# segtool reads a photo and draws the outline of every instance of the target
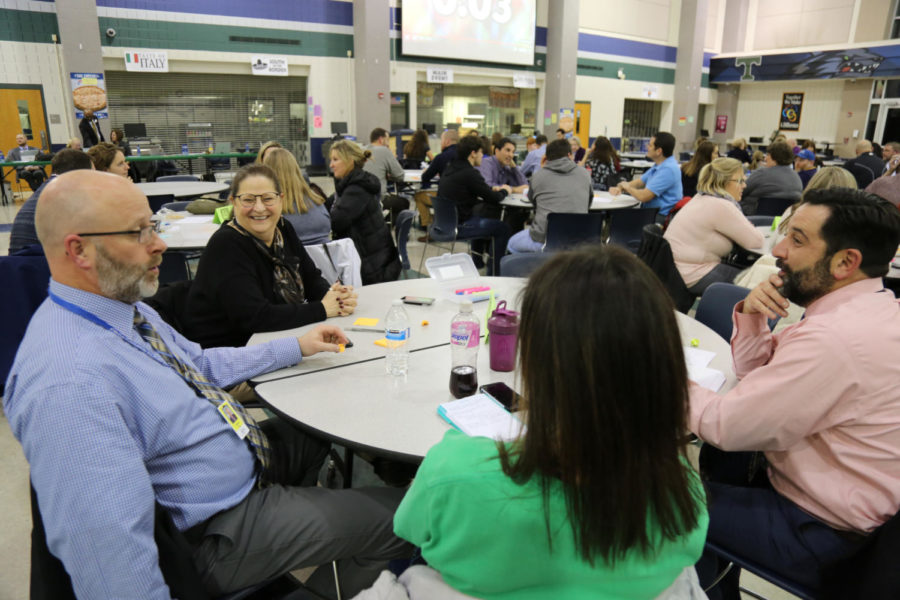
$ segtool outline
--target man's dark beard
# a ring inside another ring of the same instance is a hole
[[[829,292],[834,284],[834,279],[830,271],[830,262],[833,255],[827,255],[810,267],[798,271],[794,271],[784,264],[782,259],[776,260],[776,266],[784,272],[781,276],[783,283],[780,294],[795,304],[806,307]]]

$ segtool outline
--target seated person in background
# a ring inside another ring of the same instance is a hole
[[[522,193],[528,186],[528,181],[515,164],[515,144],[511,139],[504,137],[499,140],[497,144],[493,144],[493,156],[484,156],[478,169],[487,184],[493,188],[504,185],[509,186],[513,193]]]
[[[672,207],[683,198],[683,192],[679,165],[673,155],[675,144],[675,138],[670,132],[659,132],[650,139],[647,158],[656,164],[639,177],[635,177],[632,182],[622,182],[609,190],[613,196],[623,193],[630,195],[643,204],[648,208],[658,208],[657,221],[662,224]]]
[[[882,158],[885,164],[882,174],[886,174],[893,169],[893,167],[900,163],[900,143],[896,142],[886,142],[882,150]]]
[[[609,139],[604,136],[598,136],[595,141],[590,153],[586,155],[583,161],[583,166],[589,171],[594,189],[605,191],[619,182],[619,161],[618,156]]]
[[[206,348],[224,346],[244,346],[254,333],[284,330],[352,313],[356,305],[356,296],[351,287],[336,282],[332,286],[325,280],[301,244],[292,226],[282,219],[282,193],[276,175],[268,166],[253,164],[242,168],[232,182],[230,201],[233,205],[234,218],[222,225],[210,239],[200,259],[196,276],[190,287],[183,320],[185,336]]]
[[[361,259],[361,277],[364,285],[396,280],[401,270],[399,255],[389,228],[384,219],[380,202],[380,183],[376,177],[362,168],[371,155],[369,150],[364,151],[355,143],[348,140],[341,140],[332,144],[330,166],[335,178],[334,200],[331,209],[331,220],[334,239],[351,238]]]
[[[216,597],[302,567],[320,565],[342,557],[341,576],[346,585],[371,584],[380,562],[406,554],[408,546],[391,533],[392,515],[402,493],[392,488],[333,490],[315,487],[318,471],[329,447],[276,420],[258,423],[220,388],[295,363],[319,352],[335,352],[346,339],[338,327],[319,326],[300,338],[281,339],[250,347],[203,350],[170,328],[140,299],[155,293],[164,243],[154,232],[147,198],[127,179],[84,170],[58,176],[45,190],[36,212],[37,230],[51,270],[50,295],[33,316],[6,383],[3,409],[28,461],[50,551],[63,562],[78,598],[172,598],[162,574],[154,531],[154,501],[168,512],[193,549],[194,564],[209,594]],[[249,431],[241,437],[225,417],[237,413]],[[332,578],[330,566],[310,585],[320,588]]]
[[[701,169],[718,157],[718,149],[717,145],[709,141],[704,141],[699,143],[690,161],[681,166],[682,193],[684,197],[693,197],[697,192],[697,184]]]
[[[544,155],[548,141],[547,136],[540,134],[534,139],[538,147],[533,150],[529,151],[521,167],[521,171],[526,177],[530,177],[534,171],[540,168],[541,160]]]
[[[709,540],[793,581],[816,588],[821,582],[822,569],[856,552],[868,534],[900,510],[900,385],[900,308],[896,299],[881,284],[900,241],[900,211],[884,200],[856,190],[835,188],[810,191],[791,218],[789,235],[773,248],[781,271],[755,287],[734,309],[735,330],[730,341],[738,384],[723,396],[691,384],[690,429],[706,442],[701,453],[701,470],[708,479],[710,513]],[[789,300],[807,308],[804,319],[772,335],[766,320],[784,315]],[[722,597],[738,598],[737,574],[730,571]],[[713,570],[703,566],[701,580]]]
[[[729,158],[737,159],[739,162],[749,164],[752,159],[752,157],[748,149],[746,140],[743,138],[736,138],[731,142],[729,150],[726,155]]]
[[[478,598],[655,598],[692,566],[704,547],[707,519],[702,483],[686,459],[687,380],[678,324],[664,288],[650,270],[626,250],[607,246],[557,253],[530,277],[524,291],[519,345],[525,430],[518,440],[501,444],[485,437],[469,437],[452,429],[428,452],[393,522],[397,535],[421,547],[423,557],[454,589]],[[591,298],[592,310],[584,311],[584,298]]]
[[[701,169],[697,195],[681,209],[671,221],[664,234],[664,238],[669,242],[676,266],[690,292],[700,296],[710,284],[717,282],[732,282],[741,269],[722,263],[721,259],[731,252],[734,244],[751,249],[760,248],[764,242],[764,236],[742,213],[738,204],[745,184],[742,164],[735,159],[718,158]]]
[[[585,170],[574,162],[571,147],[566,140],[555,140],[548,144],[541,170],[534,174],[528,192],[528,198],[535,206],[535,217],[530,227],[518,232],[509,239],[508,248],[511,253],[530,252],[541,252],[546,238],[548,215],[553,212],[576,213],[588,213],[593,196],[593,191],[590,177]]]
[[[749,171],[755,171],[761,168],[765,168],[765,154],[758,150],[753,152],[752,159],[749,166]]]
[[[438,195],[456,203],[460,235],[490,237],[492,241],[491,259],[487,266],[487,275],[499,274],[499,260],[506,252],[507,243],[511,234],[509,225],[499,220],[500,212],[499,202],[511,192],[509,185],[491,187],[485,181],[476,167],[480,165],[483,155],[483,147],[480,139],[473,136],[466,136],[457,143],[457,158],[446,169],[439,182]]]
[[[577,136],[573,134],[568,140],[570,144],[572,151],[573,155],[573,159],[577,164],[581,164],[584,159],[586,154],[586,150],[581,146],[580,140]]]
[[[35,230],[34,218],[38,200],[43,191],[52,180],[63,173],[80,169],[91,170],[93,165],[88,155],[80,149],[67,148],[55,153],[51,163],[51,177],[33,193],[29,199],[24,203],[16,214],[10,233],[9,246],[9,255],[31,245],[40,243]]]
[[[434,156],[430,149],[428,142],[428,133],[423,129],[418,129],[413,134],[410,139],[403,147],[404,163],[403,168],[416,169],[420,169],[423,162],[433,160]]]
[[[879,196],[891,202],[900,209],[900,179],[897,175],[900,170],[900,160],[894,163],[894,166],[886,174],[878,178],[869,185],[865,191]]]
[[[125,159],[123,151],[113,144],[108,142],[100,142],[87,150],[87,153],[93,163],[94,167],[97,171],[109,172],[113,174],[128,178],[128,164]]]
[[[36,191],[46,179],[46,174],[42,167],[37,165],[30,165],[15,168],[18,179],[25,180],[28,184],[32,191]],[[30,151],[37,153],[40,150],[27,144],[27,137],[22,133],[18,133],[15,138],[18,145],[7,153],[6,162],[16,162],[23,161],[22,153]]]
[[[534,136],[529,136],[526,140],[526,152],[530,152],[533,150],[537,149],[538,145]]]
[[[874,155],[872,142],[868,140],[860,140],[855,147],[856,157],[844,163],[843,167],[851,172],[857,180],[857,185],[859,189],[864,189],[883,173],[885,163],[881,159]]]
[[[420,190],[415,193],[414,197],[419,215],[420,225],[427,230],[433,219],[430,211],[432,191],[428,191],[434,178],[440,177],[447,165],[455,159],[456,153],[456,145],[459,139],[458,129],[447,129],[442,132],[441,139],[441,151],[430,163],[422,175]],[[427,235],[418,238],[419,242],[425,243],[428,239]]]
[[[264,164],[274,171],[283,195],[282,216],[290,223],[303,245],[321,244],[330,242],[331,220],[325,202],[324,196],[306,183],[296,159],[289,151],[282,148],[273,148],[267,152]]]
[[[279,142],[272,140],[273,141],[268,141],[261,145],[257,156],[256,163],[260,164],[264,164],[265,159],[269,150],[277,148],[283,148]]]
[[[404,182],[404,172],[394,153],[389,146],[389,134],[384,128],[375,128],[370,135],[371,144],[367,147],[371,153],[371,157],[364,166],[364,170],[376,176],[379,180],[381,189],[380,200],[382,207],[390,212],[392,223],[396,222],[396,218],[400,211],[409,208],[409,200],[393,193],[388,193],[388,181],[395,182]]]
[[[73,137],[69,139],[66,145],[66,149],[67,148],[78,150],[83,150],[83,143],[78,137]]]
[[[811,179],[817,172],[815,165],[816,158],[814,152],[804,149],[796,154],[794,162],[794,168],[800,178],[804,190]]]
[[[803,188],[801,180],[793,168],[794,155],[791,149],[786,143],[776,142],[769,145],[765,157],[766,168],[751,173],[747,181],[747,185],[742,195],[741,208],[745,215],[755,215],[759,198],[781,198],[795,201],[799,200]]]
[[[112,128],[110,132],[110,142],[114,145],[121,149],[125,157],[131,156],[132,154],[129,143],[124,138],[124,131],[120,128]],[[129,177],[136,183],[140,181],[140,176],[134,163],[127,163]]]

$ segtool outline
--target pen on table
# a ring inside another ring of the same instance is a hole
[[[342,329],[345,331],[363,332],[367,332],[384,333],[383,329],[374,328],[356,327],[343,327]]]

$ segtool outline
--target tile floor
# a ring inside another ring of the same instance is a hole
[[[0,512],[4,517],[4,526],[0,528],[0,563],[3,567],[0,571],[0,600],[17,600],[27,598],[29,589],[30,543],[31,524],[28,477],[28,468],[20,446],[13,436],[5,416],[0,412]],[[741,582],[746,588],[771,600],[789,600],[795,597],[750,574],[744,573]],[[408,248],[413,270],[417,267],[425,247],[414,239],[419,235],[413,230]],[[11,224],[20,204],[0,206],[0,224]],[[333,193],[333,184],[331,178],[312,178],[327,193]],[[9,242],[9,232],[0,232],[0,255],[6,255]],[[450,250],[431,246],[427,253],[427,257],[439,255]],[[457,245],[457,251],[461,251],[462,245]],[[744,598],[752,598],[745,594]]]

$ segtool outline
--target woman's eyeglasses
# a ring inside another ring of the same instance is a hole
[[[261,194],[241,194],[236,197],[243,207],[248,208],[254,207],[258,200],[262,201],[263,204],[268,207],[274,205],[280,198],[280,194],[272,192]]]

